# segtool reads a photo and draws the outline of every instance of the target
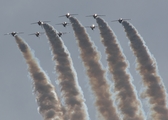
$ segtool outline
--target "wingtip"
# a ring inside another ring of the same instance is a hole
[[[37,22],[33,23],[30,24],[37,24]]]
[[[58,17],[63,17],[67,15],[62,15]]]
[[[115,22],[119,20],[113,20],[110,22]]]

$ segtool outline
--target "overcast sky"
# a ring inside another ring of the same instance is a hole
[[[142,90],[142,81],[136,69],[136,65],[135,58],[129,46],[129,40],[127,39],[122,25],[117,22],[110,22],[113,20],[120,18],[130,18],[132,23],[137,29],[145,41],[150,51],[156,59],[160,75],[163,79],[164,84],[168,89],[168,82],[167,80],[168,76],[167,72],[168,68],[168,57],[167,53],[168,49],[168,23],[167,25],[168,17],[168,0],[157,0],[149,1],[143,0],[139,1],[125,0],[108,0],[104,1],[100,0],[92,0],[91,2],[88,0],[83,1],[75,0],[64,1],[58,0],[4,0],[0,0],[0,13],[1,17],[0,28],[0,74],[1,78],[0,83],[0,119],[5,120],[41,120],[42,118],[37,109],[38,107],[32,90],[32,81],[29,76],[26,63],[13,37],[3,35],[6,33],[14,31],[22,31],[25,33],[20,35],[30,46],[39,60],[41,67],[46,71],[57,90],[57,93],[60,94],[58,85],[56,82],[57,77],[54,68],[54,63],[52,59],[50,48],[48,41],[45,35],[41,35],[40,40],[38,37],[27,35],[39,31],[45,31],[37,25],[31,25],[31,23],[41,20],[51,21],[50,23],[56,30],[71,33],[61,36],[70,53],[78,76],[79,83],[83,91],[91,120],[97,120],[94,104],[94,97],[91,92],[89,83],[81,59],[80,59],[78,47],[74,36],[72,26],[65,27],[54,24],[60,23],[65,21],[70,22],[66,17],[61,18],[57,16],[66,14],[67,12],[80,14],[76,17],[85,27],[97,22],[91,17],[85,17],[86,15],[90,15],[96,13],[106,15],[103,18],[114,31],[119,41],[125,55],[130,64],[130,68],[129,68],[134,80],[133,84],[135,85],[139,96]],[[106,56],[104,52],[104,46],[101,44],[99,30],[92,31],[90,28],[86,30],[98,48],[102,56],[101,60],[105,70],[107,67]],[[144,109],[146,113],[150,111],[146,106],[146,102],[142,100]],[[112,75],[108,74],[110,81]]]

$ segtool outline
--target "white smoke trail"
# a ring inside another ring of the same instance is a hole
[[[55,87],[51,84],[48,77],[42,69],[37,61],[37,60],[33,55],[30,48],[27,44],[27,43],[23,41],[20,37],[16,36],[15,37],[15,38],[19,48],[21,51],[25,59],[28,66],[28,70],[32,79],[33,79],[34,89],[36,97],[37,102],[39,106],[39,110],[42,115],[44,119],[45,120],[63,120],[63,114],[60,101],[59,100],[55,91]]]
[[[162,82],[162,80],[157,71],[157,64],[156,62],[149,51],[144,41],[138,33],[138,32],[131,24],[126,21],[123,21],[122,24],[123,25],[128,38],[130,41],[130,45],[136,57],[137,61],[137,69],[139,72],[142,78],[144,84],[147,88],[144,93],[147,98],[149,98],[149,102],[151,106],[151,115],[153,120],[168,120],[168,110],[166,102],[167,102],[166,97],[166,91]]]
[[[131,78],[132,78],[130,74],[128,74],[127,69],[128,69],[128,65],[122,52],[119,44],[113,32],[104,20],[98,17],[96,20],[98,24],[100,32],[100,34],[102,38],[102,40],[101,40],[105,47],[105,51],[107,55],[107,59],[108,65],[109,70],[113,76],[114,84],[114,88],[117,93],[116,95],[118,103],[118,108],[121,112],[123,116],[123,120],[144,120],[143,112],[142,111],[142,107],[140,102],[137,97],[135,88],[131,82]]]
[[[100,62],[98,53],[93,44],[89,38],[84,28],[78,21],[78,20],[72,17],[69,18],[69,19],[72,24],[73,29],[75,34],[76,40],[77,38],[78,45],[80,49],[81,54],[80,54],[83,61],[84,65],[86,69],[86,72],[90,80],[91,87],[94,92],[96,99],[96,105],[99,111],[99,113],[101,113],[105,120],[119,120],[119,117],[116,112],[116,108],[113,106],[113,102],[111,98],[110,87],[107,83],[107,81],[105,75],[105,71],[103,70]]]
[[[43,26],[46,32],[48,38],[51,45],[53,54],[53,58],[56,63],[56,71],[58,74],[58,78],[61,89],[62,95],[65,101],[66,106],[65,118],[65,120],[84,120],[89,119],[86,106],[84,102],[84,98],[80,87],[78,84],[76,72],[73,67],[73,64],[71,59],[70,54],[66,48],[65,47],[61,38],[57,36],[56,30],[48,24],[45,24],[44,22]]]

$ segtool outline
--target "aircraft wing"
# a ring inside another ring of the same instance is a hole
[[[39,22],[33,22],[35,23],[30,23],[33,24],[37,24]]]
[[[100,16],[107,16],[105,15],[97,15]]]
[[[16,34],[23,34],[25,32],[16,32]],[[11,34],[12,36],[12,33],[7,33],[3,35],[10,35]]]
[[[69,14],[72,15],[79,15],[77,14]]]
[[[114,20],[110,22],[115,22],[119,20]]]
[[[23,34],[25,32],[16,32],[16,34]]]
[[[33,34],[28,34],[31,35],[36,35],[36,33],[31,33]]]
[[[30,23],[33,24],[38,24],[38,22],[33,22],[35,23]],[[43,22],[51,22],[49,21],[40,21]]]
[[[93,17],[93,15],[88,15],[85,17]]]
[[[132,20],[130,19],[122,19],[125,20]]]
[[[8,35],[12,33],[7,33],[3,35]]]
[[[67,32],[62,32],[62,34],[67,34]]]
[[[62,15],[58,17],[63,17],[67,15]]]
[[[57,23],[59,24],[55,24],[58,25],[62,25],[62,23]]]
[[[66,34],[71,32],[62,32],[62,34]]]
[[[52,22],[50,21],[41,21],[46,23],[47,22]]]
[[[39,34],[45,34],[45,32],[39,32]]]

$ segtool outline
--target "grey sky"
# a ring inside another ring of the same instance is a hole
[[[156,59],[159,71],[165,85],[168,89],[168,82],[167,80],[168,76],[167,72],[168,64],[167,62],[168,58],[167,53],[168,49],[167,45],[168,35],[168,24],[167,26],[168,17],[167,13],[168,9],[168,1],[164,0],[160,1],[156,0],[150,1],[140,0],[142,1],[122,0],[108,0],[104,1],[100,0],[93,0],[91,3],[89,0],[83,1],[72,0],[68,1],[50,0],[16,0],[11,2],[10,0],[1,0],[0,15],[1,15],[0,30],[0,54],[1,58],[0,63],[0,74],[1,78],[0,83],[0,119],[5,120],[41,120],[42,118],[37,109],[37,104],[35,100],[35,95],[32,94],[32,82],[29,77],[26,63],[13,37],[3,35],[3,34],[14,31],[21,31],[25,32],[19,36],[24,39],[35,52],[35,56],[39,59],[41,67],[47,72],[54,86],[56,86],[59,95],[59,87],[56,83],[56,75],[54,69],[54,63],[52,60],[48,41],[45,35],[42,35],[39,39],[34,36],[29,36],[28,34],[39,31],[45,31],[37,25],[31,25],[31,23],[41,20],[49,20],[51,25],[55,27],[58,31],[67,31],[72,33],[63,35],[62,38],[70,53],[76,70],[78,75],[79,83],[84,93],[89,112],[90,117],[92,120],[96,120],[95,108],[93,104],[94,98],[91,94],[89,84],[79,53],[76,41],[71,26],[64,27],[54,24],[66,21],[69,22],[68,18],[59,18],[58,16],[65,14],[68,12],[80,14],[76,17],[85,27],[97,22],[91,17],[85,17],[86,15],[90,15],[95,13],[100,14],[106,14],[103,18],[109,25],[115,33],[120,43],[126,57],[130,64],[130,68],[129,69],[133,77],[135,85],[139,95],[142,90],[142,82],[139,75],[135,69],[135,58],[128,44],[129,39],[127,39],[122,25],[117,22],[110,22],[113,20],[120,18],[131,18],[131,22],[139,32],[145,41],[150,51]],[[104,46],[101,44],[99,30],[92,31],[90,28],[86,30],[98,48],[102,56],[101,60],[105,68],[107,67],[106,56],[104,50]],[[149,113],[149,110],[143,101],[144,110]],[[110,80],[110,74],[108,74]]]

